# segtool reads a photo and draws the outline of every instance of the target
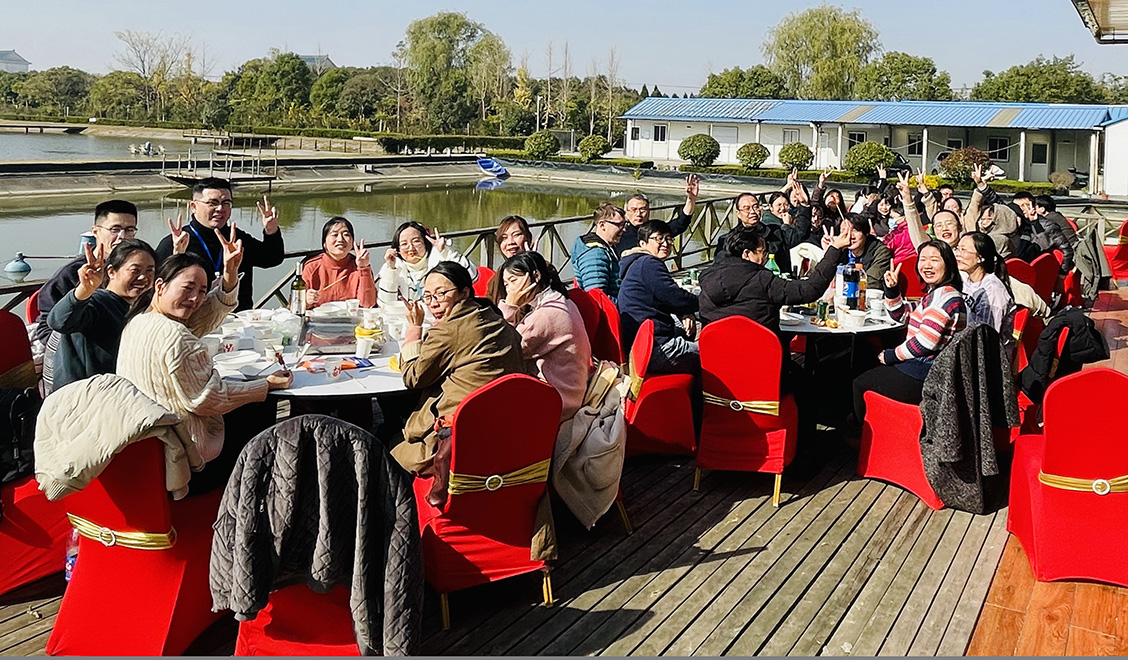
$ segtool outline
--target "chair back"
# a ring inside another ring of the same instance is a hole
[[[0,352],[0,375],[33,359],[26,325],[14,314],[5,310],[0,310],[0,346],[4,347]]]
[[[1028,285],[1037,290],[1036,285],[1037,280],[1035,272],[1030,263],[1016,257],[1013,257],[1006,260],[1007,273],[1009,277],[1016,279]]]
[[[606,345],[608,349],[613,351],[614,357],[605,358],[620,364],[626,362],[626,353],[628,349],[622,345],[620,315],[616,305],[602,290],[592,289],[587,292],[596,303],[601,311],[601,332],[609,333],[607,338],[601,338],[601,343]]]
[[[133,443],[114,456],[104,470],[82,490],[67,497],[64,501],[68,512],[110,529],[122,531],[167,532],[171,526],[170,504],[165,482],[164,445],[158,438],[148,438]]]
[[[1037,294],[1050,304],[1051,299],[1056,285],[1061,263],[1052,253],[1042,253],[1031,264],[1034,271],[1035,282],[1032,286]]]
[[[1081,286],[1081,273],[1076,269],[1072,269],[1065,277],[1063,285],[1064,304],[1070,306],[1081,307],[1084,303]]]
[[[654,323],[652,319],[647,319],[640,327],[635,337],[634,342],[630,349],[629,362],[630,392],[632,398],[637,398],[642,382],[646,379],[649,365],[654,346]]]
[[[1032,316],[1029,309],[1020,305],[1015,312],[1013,322],[1013,336],[1015,340],[1015,351],[1012,357],[1012,362],[1015,372],[1019,372],[1028,365],[1029,356],[1023,339],[1030,323]]]
[[[602,359],[610,359],[604,355],[599,355],[596,351],[597,340],[601,319],[601,310],[588,292],[580,288],[572,288],[567,290],[566,296],[575,304],[581,315],[593,354]]]
[[[702,387],[707,394],[735,401],[779,401],[782,349],[778,336],[764,326],[743,316],[732,316],[707,324],[702,331],[699,343],[702,368]],[[735,417],[747,417],[746,413],[727,409]],[[724,409],[709,405],[710,412]]]
[[[40,290],[36,290],[27,300],[26,309],[26,317],[28,324],[35,323],[39,315],[39,308],[38,301],[40,293]]]
[[[452,431],[450,471],[455,475],[487,477],[506,474],[535,465],[552,457],[562,406],[560,396],[552,386],[528,375],[510,374],[477,389],[462,401],[455,412]],[[445,511],[451,517],[459,514],[485,518],[518,516],[521,520],[505,520],[505,529],[520,528],[524,532],[523,543],[528,543],[538,501],[548,485],[546,479],[535,482],[449,496]]]
[[[924,293],[923,286],[917,271],[917,256],[911,256],[899,262],[901,268],[899,276],[899,286],[902,296],[909,299],[919,299],[923,297]]]
[[[483,297],[487,296],[490,282],[495,275],[495,271],[485,266],[477,266],[477,270],[478,276],[476,280],[473,284],[473,289],[476,297]]]
[[[1080,227],[1073,218],[1066,217],[1065,219],[1074,231],[1075,232],[1080,232]]]
[[[1128,448],[1123,441],[1123,420],[1121,411],[1115,403],[1128,398],[1128,375],[1106,368],[1092,368],[1064,377],[1052,383],[1047,389],[1043,403],[1045,447],[1041,469],[1048,474],[1085,479],[1108,479],[1128,474]]]

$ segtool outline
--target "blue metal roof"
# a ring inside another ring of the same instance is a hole
[[[621,118],[655,120],[782,124],[833,123],[924,126],[989,127],[1024,129],[1091,129],[1128,117],[1128,107],[1120,106],[1029,103],[913,101],[828,101],[800,100],[647,98],[628,110]]]

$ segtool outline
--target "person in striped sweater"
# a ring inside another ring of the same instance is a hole
[[[885,274],[885,302],[890,315],[897,320],[908,318],[908,333],[904,342],[879,354],[880,365],[861,374],[854,380],[854,408],[858,423],[865,419],[864,392],[871,391],[901,402],[919,404],[923,396],[923,384],[935,358],[967,323],[967,308],[961,293],[962,281],[955,255],[950,245],[940,240],[932,240],[921,245],[917,264],[918,274],[924,284],[925,295],[915,306],[901,298],[898,283],[900,263]]]

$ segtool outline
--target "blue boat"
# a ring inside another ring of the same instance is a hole
[[[509,174],[503,165],[495,159],[490,157],[482,157],[477,159],[477,164],[484,174],[493,177],[499,177],[504,178],[509,176]]]

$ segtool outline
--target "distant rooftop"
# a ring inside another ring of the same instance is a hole
[[[321,72],[337,68],[328,55],[299,55],[299,57],[312,71]]]
[[[20,55],[14,50],[0,50],[0,63],[16,64],[23,65],[30,65],[31,63]]]
[[[1103,44],[1109,44],[1128,43],[1128,0],[1071,0],[1074,6],[1086,26],[1092,33],[1097,42]]]
[[[889,125],[1014,128],[1032,130],[1073,129],[1092,129],[1128,118],[1128,106],[948,101],[839,101],[695,98],[688,99],[651,97],[643,100],[621,116],[625,119],[710,122],[779,124],[836,123]]]

